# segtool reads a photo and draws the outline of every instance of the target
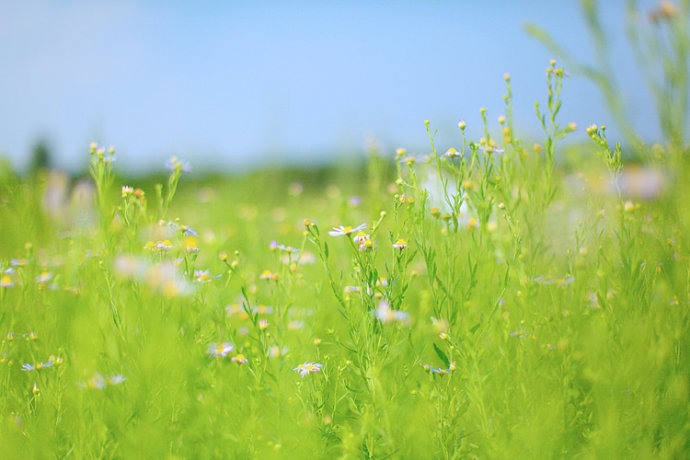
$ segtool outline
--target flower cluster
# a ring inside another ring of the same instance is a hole
[[[375,250],[377,246],[374,244],[376,243],[371,240],[371,236],[365,232],[360,231],[353,237],[353,241],[358,244],[358,248],[360,252],[371,251]]]
[[[148,250],[154,253],[163,253],[167,251],[173,247],[172,242],[166,239],[167,240],[161,240],[154,242],[155,241],[150,241],[145,244],[144,249]]]

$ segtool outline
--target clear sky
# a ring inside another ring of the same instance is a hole
[[[118,167],[140,171],[161,168],[166,158],[177,154],[195,166],[233,169],[278,161],[282,163],[324,161],[341,155],[362,154],[367,138],[374,135],[383,149],[392,152],[398,145],[424,154],[428,145],[423,123],[427,118],[438,131],[441,149],[458,143],[457,120],[465,118],[471,130],[479,127],[479,107],[486,107],[493,124],[502,111],[505,71],[512,75],[515,97],[517,126],[531,137],[539,133],[532,103],[545,100],[545,69],[551,54],[524,32],[523,25],[531,21],[549,30],[571,53],[588,60],[591,48],[577,0],[481,1],[222,2],[132,1],[0,1],[0,155],[9,156],[18,168],[25,164],[32,145],[39,139],[47,139],[60,167],[72,170],[85,163],[90,141],[117,147]],[[626,101],[641,134],[649,138],[657,134],[651,102],[643,96],[643,87],[623,35],[624,2],[620,0],[600,1],[604,26],[610,31],[618,79],[631,97]],[[585,79],[573,76],[565,84],[562,122],[575,121],[581,128],[578,135],[584,137],[584,127],[591,123],[612,123],[599,94]]]

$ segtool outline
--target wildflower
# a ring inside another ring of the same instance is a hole
[[[144,201],[145,196],[145,192],[141,189],[138,188],[134,190],[133,193],[136,199],[141,203],[145,202]]]
[[[405,240],[401,238],[400,238],[393,244],[393,248],[400,250],[403,250],[407,248],[407,244]]]
[[[488,145],[484,146],[481,146],[480,149],[487,153],[503,153],[504,149],[496,147],[493,143],[493,140],[492,143]]]
[[[466,127],[466,122],[464,120],[460,120],[458,123],[458,125],[459,129],[464,130]]]
[[[530,331],[522,330],[514,330],[516,331],[511,331],[509,335],[512,337],[524,338],[530,335]]]
[[[267,329],[269,325],[269,323],[267,320],[263,319],[262,319],[258,321],[258,326],[261,331],[263,331]]]
[[[316,346],[318,346],[322,343],[322,339],[317,337],[313,340],[313,344]]]
[[[97,373],[95,373],[93,377],[87,381],[85,385],[83,383],[82,386],[83,386],[94,389],[104,389],[107,384],[106,380],[104,378],[101,374]]]
[[[222,275],[214,275],[216,276],[211,275],[210,270],[195,270],[194,273],[194,277],[197,282],[202,283],[206,283],[211,282],[213,278],[218,278]]]
[[[298,371],[303,379],[307,374],[321,372],[323,365],[318,363],[312,362],[306,362],[299,365],[292,370]]]
[[[359,244],[370,238],[370,235],[369,235],[362,231],[359,231],[353,238],[354,242]]]
[[[255,306],[252,310],[254,314],[272,314],[274,310],[273,311],[273,307],[269,306],[261,305]]]
[[[35,280],[39,283],[45,283],[51,280],[53,275],[49,272],[43,271]]]
[[[339,236],[348,235],[355,232],[358,232],[366,228],[366,222],[356,227],[346,226],[333,227],[333,230],[328,232],[330,236]]]
[[[277,273],[273,273],[269,270],[264,270],[260,276],[260,279],[268,280],[273,281],[277,281],[280,277],[281,276]]]
[[[197,237],[199,236],[197,232],[194,229],[187,225],[179,225],[178,228],[182,231],[185,236],[190,236]]]
[[[360,252],[363,252],[368,250],[371,251],[375,250],[377,247],[367,235],[367,238],[362,240],[362,242],[360,243],[358,248]]]
[[[401,322],[406,322],[409,318],[409,314],[403,311],[391,309],[389,304],[385,301],[380,301],[377,308],[374,313],[378,320],[384,323]]]
[[[282,350],[279,346],[275,345],[271,347],[270,352],[270,358],[274,358],[278,357],[282,355],[286,355],[288,351],[288,347],[283,347]]]
[[[288,327],[287,325],[288,330],[297,330],[303,328],[305,324],[303,321],[295,320],[297,321],[292,321],[288,323]]]
[[[118,374],[108,378],[106,381],[111,385],[117,385],[125,381],[126,379],[125,377],[120,374]]]
[[[184,161],[180,161],[177,157],[173,156],[166,164],[167,168],[172,171],[191,172],[191,167],[189,163]]]
[[[401,147],[396,149],[396,154],[398,157],[402,157],[403,156],[407,153],[406,149]]]
[[[144,249],[149,250],[155,253],[164,252],[172,248],[173,247],[171,241],[166,239],[167,240],[160,240],[156,242],[150,241],[145,244]]]
[[[53,366],[53,362],[49,360],[50,361],[44,362],[46,363],[40,362],[36,365],[32,365],[28,363],[24,363],[22,366],[21,370],[24,371],[31,372],[29,371],[39,370],[43,368],[48,368]]]
[[[280,244],[276,241],[272,241],[269,246],[270,250],[274,251],[277,249],[289,253],[297,253],[300,251],[299,250],[293,247],[284,245],[285,244]]]
[[[183,243],[185,248],[188,253],[197,253],[199,250],[197,237],[193,236],[188,236],[184,238]]]
[[[227,356],[230,352],[234,350],[233,345],[227,342],[218,344],[214,342],[210,344],[207,350],[207,354],[216,357],[223,357]]]
[[[345,286],[345,292],[361,292],[362,290],[363,289],[359,286]]]
[[[7,275],[3,275],[0,279],[0,287],[7,288],[11,288],[15,285],[14,284],[11,278]]]
[[[452,361],[449,365],[449,369],[437,368],[432,367],[428,364],[424,364],[423,367],[432,373],[439,374],[448,374],[454,372],[456,369],[456,365],[455,361]]]
[[[248,360],[243,354],[239,353],[237,355],[232,357],[232,361],[238,364],[245,364],[249,361]]]
[[[32,391],[34,394],[38,394],[40,391],[41,390],[37,387],[37,383],[35,381],[32,389]]]
[[[132,195],[134,191],[134,189],[130,186],[125,186],[123,185],[121,189],[121,194],[122,198],[125,198]]]
[[[235,304],[231,305],[226,306],[226,311],[229,316],[238,315],[240,320],[244,320],[249,318],[249,316],[247,312],[239,305]]]
[[[447,150],[445,154],[447,158],[458,158],[462,155],[454,148],[451,148]]]

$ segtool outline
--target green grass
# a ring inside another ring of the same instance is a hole
[[[506,113],[495,124],[482,109],[484,139],[470,141],[461,124],[455,151],[435,152],[433,129],[425,122],[431,143],[428,157],[371,151],[367,166],[309,171],[266,171],[233,178],[187,179],[178,162],[165,180],[144,179],[132,184],[114,176],[106,151],[91,149],[91,182],[76,182],[47,170],[22,179],[6,170],[0,176],[0,333],[0,457],[20,458],[686,458],[690,449],[690,337],[689,333],[690,153],[674,132],[669,142],[651,147],[636,144],[634,152],[648,152],[643,164],[622,164],[620,147],[610,147],[603,128],[590,127],[585,132],[595,142],[563,150],[558,143],[578,129],[557,123],[563,72],[552,63],[547,74],[548,98],[538,110],[545,137],[532,148],[513,129],[510,80],[507,76]],[[363,234],[329,235],[333,227],[366,225]],[[301,376],[294,368],[307,361],[324,365],[320,371]],[[213,356],[209,346],[227,342],[235,348],[225,356]],[[272,241],[295,248],[295,252],[270,246]]]

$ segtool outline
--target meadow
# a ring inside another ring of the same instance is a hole
[[[0,457],[5,458],[587,458],[686,458],[690,449],[690,337],[689,333],[690,151],[683,131],[687,117],[672,104],[659,103],[664,139],[650,146],[631,134],[619,144],[607,139],[605,126],[578,127],[558,118],[566,72],[553,60],[546,69],[545,97],[535,108],[544,130],[543,139],[525,141],[513,127],[511,78],[506,73],[505,113],[492,115],[480,108],[483,136],[471,140],[465,122],[459,121],[454,147],[441,152],[433,123],[420,121],[420,137],[429,137],[428,152],[380,151],[373,145],[364,164],[308,170],[265,170],[234,177],[194,176],[185,160],[171,157],[165,177],[127,179],[114,173],[116,150],[94,144],[84,147],[84,163],[90,165],[89,177],[78,180],[46,169],[21,177],[6,166],[0,170]],[[579,140],[563,148],[566,136]]]

